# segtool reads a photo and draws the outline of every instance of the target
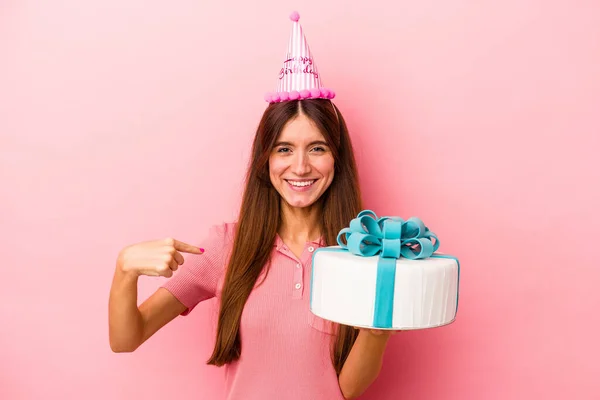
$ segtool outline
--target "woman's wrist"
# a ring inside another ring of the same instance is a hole
[[[371,329],[359,328],[359,336],[363,338],[363,340],[367,341],[373,345],[377,346],[381,346],[385,347],[390,338],[395,332],[393,331],[388,331]]]
[[[135,281],[137,282],[139,275],[136,271],[129,269],[125,269],[122,264],[118,260],[116,267],[115,275],[118,280],[121,281]]]

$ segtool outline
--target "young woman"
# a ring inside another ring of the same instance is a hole
[[[337,235],[362,209],[356,165],[345,121],[327,91],[321,91],[322,96],[301,99],[270,102],[256,131],[238,222],[214,226],[201,248],[172,239],[144,242],[125,247],[119,254],[109,300],[110,345],[114,352],[132,352],[177,315],[186,315],[201,301],[217,296],[219,303],[219,315],[214,350],[207,364],[224,366],[226,374],[226,399],[336,400],[356,398],[375,380],[381,368],[383,353],[391,333],[334,324],[316,317],[309,310],[310,280],[312,254],[316,248],[335,243]],[[171,277],[168,281],[142,304],[137,307],[137,282],[140,275]],[[188,253],[185,264],[182,253]]]

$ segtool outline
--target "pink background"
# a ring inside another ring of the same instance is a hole
[[[107,299],[117,252],[128,243],[170,236],[196,243],[209,225],[235,217],[252,134],[265,107],[263,93],[273,89],[290,31],[289,13],[296,8],[325,84],[338,91],[337,103],[346,116],[356,148],[367,206],[381,215],[419,216],[441,237],[442,251],[457,255],[462,262],[461,301],[457,323],[444,328],[398,334],[390,344],[383,371],[364,399],[600,399],[598,357],[600,255],[596,249],[600,218],[594,206],[600,203],[600,4],[596,1],[430,1],[412,2],[280,1],[240,2],[236,8],[225,2],[73,1],[34,2],[6,0],[0,4],[0,207],[2,284],[0,290],[0,399],[219,399],[222,371],[204,364],[212,349],[212,301],[196,309],[191,316],[174,321],[133,354],[112,354],[107,339]],[[140,299],[150,294],[162,281],[149,278],[141,280]]]

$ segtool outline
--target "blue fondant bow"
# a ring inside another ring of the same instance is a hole
[[[350,222],[350,226],[341,230],[338,235],[337,242],[344,249],[356,255],[369,257],[379,254],[379,258],[377,270],[375,306],[373,324],[377,328],[392,328],[396,262],[398,258],[404,257],[408,259],[421,259],[431,257],[439,246],[439,241],[436,235],[427,228],[419,218],[412,217],[405,221],[398,217],[386,217],[378,218],[372,210],[364,210]],[[346,243],[341,239],[345,239]]]
[[[373,256],[379,253],[382,258],[391,258],[396,259],[403,257],[410,259],[429,258],[439,247],[439,241],[436,235],[428,229],[420,219],[412,217],[405,221],[398,217],[386,217],[378,218],[372,210],[364,210],[359,213],[357,217],[352,220],[349,227],[341,230],[338,235],[337,241],[340,246],[356,255],[365,256]],[[345,236],[346,244],[341,240]]]

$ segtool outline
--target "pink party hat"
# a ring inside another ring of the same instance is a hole
[[[299,22],[299,15],[296,11],[289,16],[293,23],[292,30],[286,55],[281,69],[279,75],[275,92],[270,92],[265,95],[265,100],[270,103],[276,103],[290,100],[323,98],[321,99],[332,99],[336,96],[334,91],[323,87],[321,78],[306,40]]]

